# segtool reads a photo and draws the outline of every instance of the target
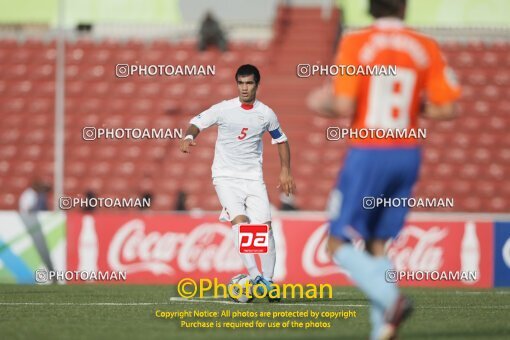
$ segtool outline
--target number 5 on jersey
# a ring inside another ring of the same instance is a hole
[[[248,128],[242,128],[240,135],[238,136],[237,137],[238,140],[242,140],[246,137],[247,133],[246,133],[248,130]]]

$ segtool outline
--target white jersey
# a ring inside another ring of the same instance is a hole
[[[214,105],[193,118],[190,123],[202,130],[213,125],[218,125],[218,135],[215,147],[215,155],[212,167],[212,177],[227,177],[258,180],[263,180],[262,165],[262,136],[265,131],[269,132],[273,138],[272,144],[286,142],[287,138],[280,128],[275,112],[257,99],[252,108],[246,108],[237,97]]]

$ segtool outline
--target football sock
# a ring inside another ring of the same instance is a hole
[[[335,252],[334,257],[335,262],[339,264],[348,271],[353,281],[372,302],[384,310],[390,308],[397,300],[399,292],[395,283],[390,283],[386,281],[385,271],[392,268],[390,261],[386,257],[376,258],[361,250],[357,250],[350,244],[344,244]]]
[[[271,281],[273,277],[276,260],[276,255],[275,242],[272,228],[270,228],[268,234],[268,252],[264,254],[259,254],[261,262],[262,272],[264,279]]]
[[[384,309],[380,307],[381,306],[375,304],[371,304],[370,311],[371,330],[370,339],[373,340],[379,339],[381,330],[384,324]]]
[[[251,279],[254,279],[261,274],[257,266],[256,261],[254,254],[251,254],[239,253],[239,224],[236,224],[232,226],[234,244],[237,252],[238,252],[245,267],[247,269]]]
[[[397,284],[394,282],[387,282],[387,276],[386,272],[389,270],[393,270],[393,266],[390,260],[385,256],[381,257],[374,257],[375,264],[375,268],[377,277],[380,278],[381,284],[381,296],[384,306],[385,310],[393,306],[397,301],[400,294]]]

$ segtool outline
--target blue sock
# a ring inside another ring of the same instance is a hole
[[[386,258],[376,258],[370,255],[366,251],[357,250],[350,244],[344,244],[335,252],[334,257],[335,262],[339,264],[348,271],[354,283],[362,290],[372,303],[377,305],[384,310],[388,309],[396,302],[399,293],[395,284],[386,282],[386,278],[385,274],[386,270],[391,269],[391,262]]]
[[[384,324],[384,310],[378,305],[372,304],[371,306],[370,313],[370,317],[372,329],[371,331],[370,338],[374,340],[379,338],[381,330]]]
[[[400,293],[398,287],[396,283],[386,282],[386,271],[394,269],[390,260],[385,256],[383,257],[378,257],[374,258],[376,265],[377,277],[380,278],[381,283],[381,290],[383,291],[382,296],[385,309],[392,307],[396,302],[398,298]]]

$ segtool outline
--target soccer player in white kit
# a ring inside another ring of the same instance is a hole
[[[255,66],[247,64],[239,67],[235,76],[239,93],[239,97],[218,103],[191,119],[186,135],[180,142],[180,150],[184,153],[190,153],[190,147],[196,145],[195,139],[202,130],[214,125],[218,125],[218,133],[212,170],[213,183],[223,209],[219,220],[231,222],[235,245],[239,249],[238,233],[240,224],[267,224],[269,228],[268,239],[268,253],[260,254],[262,274],[258,268],[254,254],[240,253],[242,261],[255,284],[264,284],[269,292],[272,288],[272,280],[276,259],[275,243],[271,223],[270,206],[262,170],[262,136],[265,131],[269,132],[272,138],[272,144],[277,144],[281,166],[278,186],[288,195],[292,194],[295,188],[294,182],[290,169],[290,150],[286,135],[282,131],[275,113],[271,108],[256,99],[256,94],[260,80],[260,73]],[[269,302],[280,300],[270,298],[268,293]]]

